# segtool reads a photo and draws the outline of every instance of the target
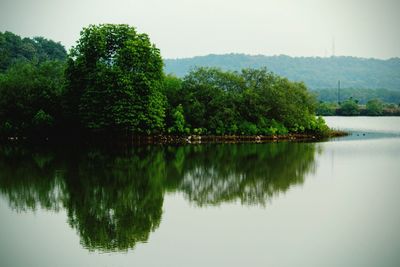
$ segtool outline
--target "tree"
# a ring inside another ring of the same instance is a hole
[[[91,25],[81,31],[81,36],[76,46],[72,49],[68,60],[67,77],[69,83],[67,95],[67,103],[70,119],[77,121],[85,128],[95,130],[124,130],[144,134],[154,133],[162,130],[164,126],[165,108],[165,98],[161,91],[162,73],[163,63],[159,51],[150,41],[148,35],[136,33],[136,29],[127,25],[102,24],[100,25]]]
[[[167,97],[167,101],[170,107],[174,108],[178,106],[182,101],[183,100],[182,95],[182,80],[179,78],[175,76],[171,75],[166,75],[163,80],[163,91],[166,97]]]
[[[180,104],[173,110],[172,115],[173,122],[172,126],[168,130],[170,133],[181,134],[187,133],[188,128],[186,128],[186,124],[184,115],[184,111],[182,105]]]
[[[224,72],[218,69],[212,68],[197,68],[192,71],[184,78],[182,86],[182,95],[181,99],[187,122],[195,132],[218,134],[234,133],[231,129],[235,129],[234,125],[238,120],[236,104],[240,93],[243,89],[243,80],[237,73],[229,72]]]
[[[60,118],[62,111],[60,108],[61,99],[64,88],[64,74],[65,66],[63,62],[57,61],[47,61],[40,64],[35,64],[28,62],[19,62],[8,69],[7,72],[0,76],[0,131],[2,136],[22,136],[33,135],[40,132],[48,136],[53,127],[56,126],[55,120]]]
[[[317,115],[324,116],[331,116],[335,115],[336,109],[336,104],[334,103],[322,102],[321,101],[317,107],[316,111]]]
[[[309,123],[315,116],[316,101],[315,96],[310,93],[304,83],[291,82],[287,79],[279,76],[268,71],[265,69],[246,69],[241,72],[248,89],[253,92],[252,103],[247,103],[244,108],[253,106],[252,114],[257,114],[257,120],[251,122],[259,124],[260,118],[273,119],[281,123],[287,128],[295,132],[308,130]]]
[[[184,77],[180,94],[176,94],[185,111],[185,119],[192,129],[207,129],[203,133],[222,135],[227,134],[253,135],[260,134],[285,134],[289,130],[293,132],[319,132],[323,123],[318,122],[315,117],[316,99],[307,89],[303,83],[291,82],[264,69],[245,69],[240,72],[223,71],[215,68],[196,68]]]
[[[181,105],[180,110],[182,107],[182,117],[183,115],[183,108],[181,104],[182,102],[182,81],[181,79],[171,75],[166,75],[163,80],[163,85],[162,87],[163,93],[166,97],[166,107],[165,114],[166,112],[165,121],[166,127],[169,133],[175,132],[176,128],[176,114],[178,106]],[[184,116],[183,119],[184,121]]]
[[[348,116],[357,115],[360,113],[358,104],[357,103],[353,98],[349,98],[349,99],[344,101],[340,106],[340,114]]]
[[[366,105],[366,111],[367,115],[374,116],[378,116],[383,114],[383,102],[378,99],[373,99],[369,101],[368,101]]]

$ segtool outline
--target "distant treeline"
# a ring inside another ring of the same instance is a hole
[[[339,93],[337,88],[333,88],[329,89],[323,89],[311,90],[316,94],[318,101],[329,102],[340,102],[351,98],[359,100],[359,104],[365,104],[369,101],[374,99],[378,99],[385,103],[400,104],[400,91],[395,91],[384,89],[371,89],[349,88],[341,88]]]
[[[277,74],[286,77],[290,80],[295,81],[303,81],[310,89],[335,88],[339,79],[343,88],[382,88],[400,91],[400,58],[394,58],[386,60],[338,56],[336,57],[292,57],[283,55],[277,56],[268,56],[258,55],[254,56],[242,54],[227,54],[223,55],[209,55],[190,58],[174,59],[165,59],[165,69],[166,73],[171,73],[181,77],[187,74],[192,67],[216,67],[226,70],[240,70],[244,68],[260,68],[265,67]]]
[[[316,114],[323,116],[331,116],[335,115],[344,116],[400,116],[400,105],[383,103],[380,99],[373,99],[369,100],[366,104],[360,104],[360,102],[352,97],[351,97],[340,103],[334,102],[320,102],[316,110]]]
[[[85,133],[114,133],[130,135],[154,135],[159,134],[182,135],[194,134],[209,135],[267,135],[271,134],[302,133],[325,134],[328,130],[323,120],[314,116],[317,103],[315,96],[309,92],[303,83],[289,81],[264,69],[244,69],[239,72],[223,71],[216,68],[195,68],[182,78],[163,74],[163,62],[159,50],[152,44],[146,34],[137,33],[135,28],[125,25],[102,24],[90,26],[82,30],[80,39],[67,56],[61,44],[41,38],[22,38],[8,32],[1,34],[0,51],[4,56],[0,73],[0,135],[4,137],[23,137],[27,136],[46,137],[64,134],[68,136]]]

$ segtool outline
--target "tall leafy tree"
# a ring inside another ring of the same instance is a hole
[[[94,130],[124,130],[139,133],[154,133],[162,130],[164,126],[165,106],[165,98],[161,91],[161,83],[163,76],[162,68],[163,64],[159,50],[150,41],[149,37],[145,34],[138,34],[134,28],[127,25],[102,24],[89,26],[81,31],[81,36],[77,44],[71,51],[68,62],[67,73],[67,78],[69,82],[67,94],[67,104],[69,108],[69,115],[72,120],[79,121],[83,127]]]

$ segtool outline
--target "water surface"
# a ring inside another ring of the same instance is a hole
[[[348,138],[318,143],[289,143],[165,146],[144,146],[110,150],[103,148],[2,146],[0,150],[0,266],[322,266],[400,266],[400,164],[399,118],[372,118],[368,119],[331,117],[326,120],[332,126],[361,133],[358,138]],[[362,132],[379,133],[378,138],[362,136]]]

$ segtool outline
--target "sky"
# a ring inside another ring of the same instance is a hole
[[[400,0],[185,0],[59,0],[0,0],[0,31],[10,31],[25,37],[41,36],[61,42],[68,49],[76,43],[82,28],[91,24],[110,23],[124,23],[135,27],[140,33],[147,33],[159,49],[164,58],[180,58],[213,54],[237,53],[270,55],[311,56],[350,56],[387,59],[393,57],[400,57]]]

